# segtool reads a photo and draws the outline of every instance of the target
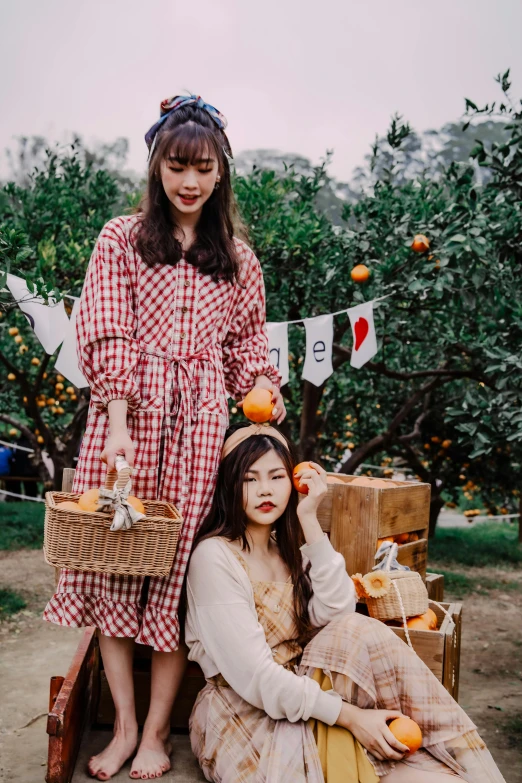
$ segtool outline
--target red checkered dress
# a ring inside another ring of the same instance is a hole
[[[216,282],[182,259],[176,266],[156,265],[149,269],[133,250],[129,236],[139,216],[113,218],[102,230],[88,268],[77,321],[79,364],[91,387],[91,403],[73,488],[79,492],[104,484],[106,467],[99,459],[108,435],[107,404],[114,399],[128,399],[128,429],[136,450],[132,492],[139,497],[164,499],[176,505],[185,520],[170,577],[150,579],[146,604],[141,601],[143,578],[63,570],[56,592],[44,611],[44,619],[65,626],[95,625],[106,636],[131,637],[160,651],[175,651],[179,642],[178,604],[185,572],[195,533],[209,509],[228,420],[227,392],[235,399],[242,399],[252,387],[256,376],[265,374],[278,386],[281,378],[268,359],[263,278],[258,259],[242,241],[235,240],[241,264],[240,285]],[[164,444],[160,470],[162,434]]]

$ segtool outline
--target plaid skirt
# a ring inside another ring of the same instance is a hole
[[[424,771],[435,771],[459,778],[470,783],[506,783],[472,722],[416,654],[383,623],[357,614],[350,614],[330,623],[305,648],[297,673],[301,676],[313,676],[319,668],[330,678],[333,688],[345,700],[361,708],[399,710],[411,717],[419,724],[423,734],[423,748],[402,762],[380,761],[367,754],[377,776],[382,778],[398,765],[405,764]],[[322,783],[329,780],[324,773],[310,722],[274,720],[261,710],[250,705],[229,687],[215,680],[208,682],[199,695],[190,717],[190,736],[192,748],[207,780],[222,783]],[[354,769],[345,769],[345,780],[363,780]]]

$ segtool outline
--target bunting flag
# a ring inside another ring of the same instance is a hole
[[[270,359],[272,365],[278,369],[282,376],[281,387],[289,382],[289,367],[288,344],[288,325],[285,323],[267,323],[267,327]]]
[[[81,372],[78,365],[77,350],[76,325],[76,317],[80,302],[79,298],[75,298],[73,308],[63,343],[55,364],[55,370],[60,373],[71,383],[77,388],[87,387],[89,384]]]
[[[353,343],[351,359],[351,366],[358,369],[371,359],[378,352],[373,313],[373,300],[351,308],[347,311],[350,321],[352,329]]]
[[[26,316],[38,339],[47,353],[52,355],[63,341],[69,322],[64,306],[63,300],[56,304],[51,298],[47,306],[42,298],[29,291],[26,283],[23,279],[8,273],[6,283],[13,297],[22,311]]]
[[[302,377],[317,386],[321,386],[328,377],[333,373],[332,358],[333,334],[333,315],[330,314],[304,320],[306,332],[306,353]]]

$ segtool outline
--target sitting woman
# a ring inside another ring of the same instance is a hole
[[[212,510],[201,528],[188,570],[186,637],[191,659],[199,663],[208,681],[196,700],[190,721],[191,745],[207,780],[223,783],[363,783],[445,783],[451,776],[473,783],[500,783],[504,780],[472,722],[413,651],[383,623],[355,613],[355,593],[342,556],[336,553],[318,523],[317,509],[328,488],[324,470],[316,464],[298,475],[309,491],[299,502],[291,478],[295,460],[286,439],[272,427],[252,425],[230,431],[224,446]],[[411,756],[390,730],[386,722],[405,714],[414,719],[423,731],[423,747]]]

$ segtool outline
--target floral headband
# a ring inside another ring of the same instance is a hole
[[[222,132],[224,139],[224,152],[231,158],[233,157],[229,141],[225,133],[226,128],[228,123],[224,115],[211,105],[206,103],[200,96],[192,95],[188,96],[176,96],[163,100],[160,105],[160,119],[149,129],[145,135],[145,141],[149,150],[149,161],[154,150],[158,132],[165,121],[172,113],[181,108],[190,105],[194,105],[208,113],[214,122]]]

